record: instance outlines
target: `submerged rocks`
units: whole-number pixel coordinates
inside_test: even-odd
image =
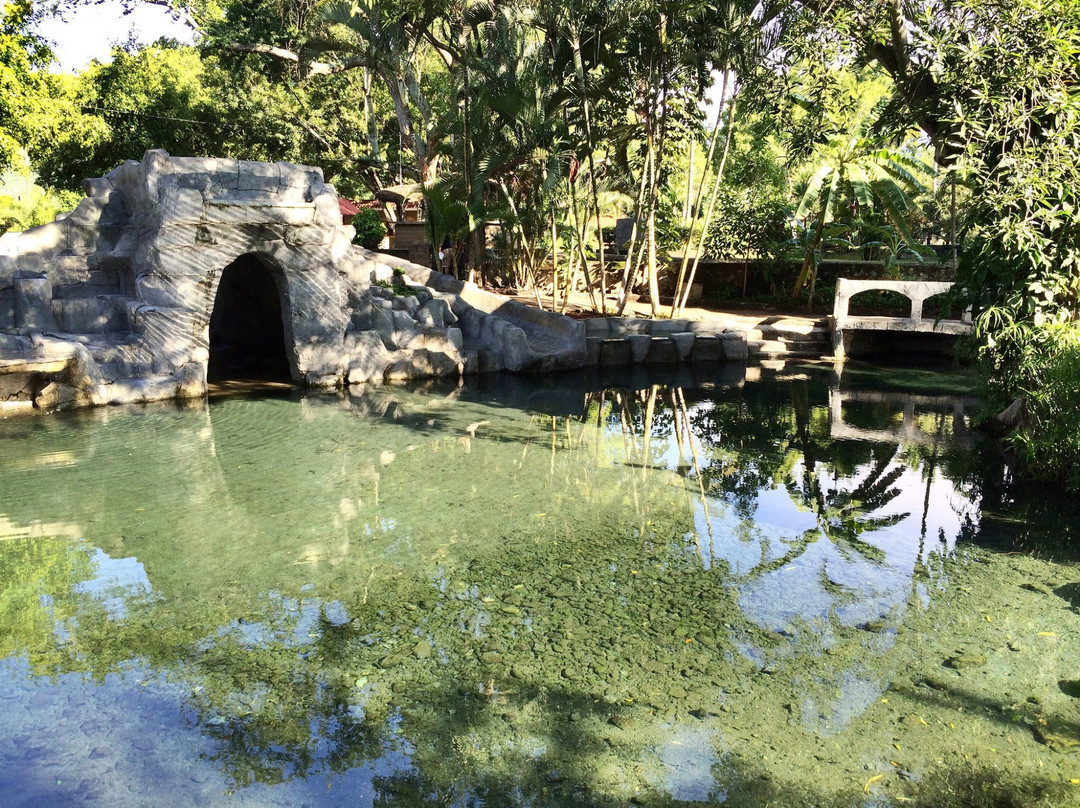
[[[1060,752],[1074,753],[1080,751],[1080,740],[1074,737],[1067,730],[1048,724],[1043,721],[1036,721],[1032,726],[1032,732],[1036,740],[1043,744],[1053,751]]]
[[[944,665],[961,672],[977,668],[985,665],[988,659],[986,655],[978,653],[968,652],[949,657],[945,660]]]
[[[433,649],[430,643],[425,640],[421,640],[413,649],[412,653],[415,658],[421,660],[425,660],[431,657]]]

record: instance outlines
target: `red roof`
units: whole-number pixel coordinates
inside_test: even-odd
[[[354,216],[359,212],[360,208],[357,203],[343,197],[338,198],[340,212],[342,216]]]

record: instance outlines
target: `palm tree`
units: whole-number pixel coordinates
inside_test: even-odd
[[[334,0],[318,10],[319,34],[310,40],[308,47],[311,54],[335,60],[321,66],[321,72],[333,73],[362,68],[370,71],[379,77],[391,98],[402,137],[414,154],[418,179],[422,182],[431,182],[437,177],[439,158],[435,151],[437,131],[431,106],[420,84],[418,63],[420,39],[416,24],[385,0]],[[371,112],[370,83],[365,82],[365,106]]]
[[[933,176],[934,168],[925,162],[889,145],[896,136],[875,131],[883,105],[881,101],[865,100],[849,129],[829,136],[817,150],[817,163],[802,195],[794,215],[796,222],[813,218],[806,226],[813,229],[793,292],[795,298],[809,284],[811,304],[816,276],[816,255],[821,245],[826,226],[831,222],[841,202],[853,198],[856,204],[866,209],[879,206],[906,244],[914,249],[915,243],[908,225],[909,218],[919,210],[912,198],[925,190],[919,176]]]

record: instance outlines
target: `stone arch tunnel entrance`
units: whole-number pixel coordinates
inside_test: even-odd
[[[209,358],[207,377],[209,382],[244,379],[249,380],[288,382],[292,380],[288,361],[282,297],[271,269],[253,254],[244,254],[223,269],[209,323]]]

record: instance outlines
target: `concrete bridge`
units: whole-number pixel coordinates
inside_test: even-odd
[[[844,390],[836,386],[829,389],[830,436],[834,439],[841,439],[888,443],[929,445],[941,440],[941,428],[947,422],[951,441],[965,443],[971,440],[964,414],[978,402],[976,398],[959,396],[931,396],[907,393],[892,393],[868,390]],[[854,425],[844,420],[844,406],[851,405],[883,406],[901,411],[901,418],[887,427],[877,429]],[[924,422],[927,415],[938,422],[938,431],[928,431]]]
[[[915,334],[945,335],[952,337],[970,334],[972,330],[970,309],[964,313],[960,320],[924,318],[924,305],[927,299],[948,292],[954,284],[947,282],[873,280],[854,280],[840,277],[837,281],[832,320],[832,341],[834,358],[843,361],[850,351],[853,336],[859,333],[889,332]],[[883,316],[853,316],[849,314],[849,305],[852,298],[860,293],[877,290],[897,292],[908,298],[912,306],[909,317]]]

